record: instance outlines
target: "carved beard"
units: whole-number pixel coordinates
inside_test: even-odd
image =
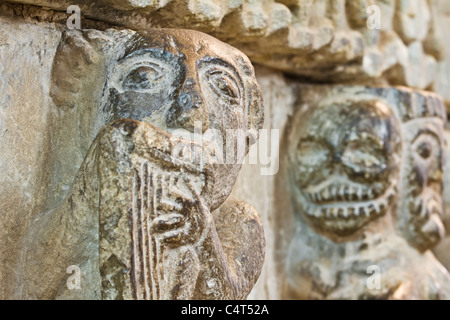
[[[193,213],[188,210],[197,202],[187,186],[189,182],[204,201],[205,205],[209,208],[213,198],[214,174],[207,158],[204,162],[187,161],[186,153],[197,153],[203,152],[199,146],[172,136],[147,123],[138,121],[121,119],[107,126],[99,136],[99,146],[100,214],[100,270],[102,278],[102,299],[188,299],[193,293],[186,291],[196,287],[188,281],[196,281],[199,268],[197,253],[192,249],[201,244],[209,230],[202,228],[203,221],[200,215],[187,220],[186,215]],[[162,233],[154,233],[154,220],[169,214],[186,220],[184,226],[177,231],[181,239],[175,244],[171,245],[164,241]],[[179,264],[186,267],[178,274],[173,274],[173,267]]]
[[[412,233],[409,237],[413,244],[415,246],[420,250],[426,250],[432,248],[440,242],[445,236],[446,232],[442,220],[444,216],[442,198],[441,192],[434,189],[434,187],[426,185],[422,185],[418,182],[415,173],[409,178],[408,188],[406,192],[408,198],[407,205],[409,213],[409,220],[410,226],[409,228]]]
[[[410,211],[413,217],[411,217],[416,235],[415,240],[420,246],[432,247],[445,237],[445,228],[442,222],[443,214],[443,208],[441,196],[430,188],[426,188],[420,195],[410,202]]]
[[[405,214],[406,230],[408,239],[413,246],[422,251],[433,248],[445,235],[445,228],[442,222],[443,216],[442,190],[443,178],[443,145],[441,131],[443,125],[441,121],[431,119],[425,123],[423,120],[410,123],[410,128],[411,141],[408,150],[408,155],[405,167],[405,196],[406,210]]]

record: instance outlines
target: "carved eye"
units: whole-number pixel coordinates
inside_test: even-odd
[[[308,140],[303,140],[299,143],[297,152],[298,156],[298,159],[300,166],[307,167],[314,167],[322,165],[330,159],[330,152],[329,148],[325,145],[319,142]]]
[[[427,159],[431,156],[432,152],[432,148],[431,143],[427,142],[422,142],[417,148],[417,152],[423,159]]]
[[[387,167],[387,156],[380,142],[377,138],[363,133],[363,134],[356,139],[349,142],[346,147],[341,157],[342,163],[356,173],[381,174]]]
[[[234,79],[232,75],[224,71],[212,71],[209,77],[209,84],[215,93],[220,96],[223,96],[229,99],[239,99],[239,91],[236,80]]]
[[[428,133],[423,133],[418,136],[415,140],[412,145],[412,149],[420,158],[424,160],[428,160],[431,158],[439,158],[438,153],[440,149],[440,144],[438,139],[435,134]]]
[[[144,65],[146,66],[141,66],[134,69],[126,76],[123,82],[123,88],[126,90],[148,90],[153,88],[158,81],[162,78],[163,74],[156,66],[152,66]]]

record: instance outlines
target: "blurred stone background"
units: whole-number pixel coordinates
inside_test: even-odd
[[[205,32],[238,48],[248,55],[254,64],[264,96],[266,115],[265,129],[279,129],[281,140],[287,120],[292,113],[296,99],[296,86],[300,83],[362,85],[403,86],[436,92],[444,98],[450,111],[450,2],[446,0],[132,0],[14,0],[8,1],[0,0],[0,228],[0,299],[11,298],[18,283],[16,273],[21,240],[31,217],[48,208],[66,194],[76,169],[80,166],[86,151],[80,148],[85,137],[78,133],[77,118],[68,111],[58,109],[50,96],[51,76],[53,58],[70,14],[65,12],[70,5],[78,5],[81,10],[81,27],[102,30],[109,28],[141,30],[160,27],[193,29]],[[290,210],[287,203],[285,208],[277,190],[274,175],[261,175],[261,168],[269,165],[245,165],[233,193],[252,204],[262,216],[266,234],[266,262],[260,279],[249,298],[258,299],[276,299],[280,297],[281,288],[277,270],[279,257],[277,234],[284,232],[275,228],[279,210]],[[446,267],[450,269],[450,237],[436,249],[436,254]],[[68,159],[56,141],[61,141],[60,131],[71,135]],[[450,216],[450,178],[447,169],[445,194],[447,216]],[[379,8],[380,26],[376,26],[377,11],[367,12],[368,8]],[[68,168],[60,168],[53,164],[68,161]],[[450,217],[446,227],[450,231]]]

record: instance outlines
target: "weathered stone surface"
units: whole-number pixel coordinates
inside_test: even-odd
[[[439,241],[450,227],[448,173],[448,159],[444,166],[441,161],[443,113],[407,116],[406,110],[443,109],[438,95],[389,86],[401,85],[434,91],[450,102],[449,77],[450,48],[446,32],[450,26],[449,1],[321,0],[208,1],[198,0],[127,0],[77,1],[82,13],[82,31],[67,31],[69,1],[31,0],[0,0],[0,142],[3,152],[0,156],[0,262],[0,298],[178,298],[244,298],[255,285],[249,297],[257,299],[306,298],[383,298],[400,299],[423,298],[448,298],[448,273],[429,250],[449,269],[449,236]],[[371,132],[375,139],[387,138],[386,149],[358,142],[346,155],[335,152],[335,166],[363,157],[362,167],[373,165],[367,178],[354,172],[358,166],[343,166],[353,184],[344,187],[340,201],[328,205],[324,218],[306,215],[314,206],[302,198],[301,184],[308,189],[309,179],[290,182],[296,171],[318,177],[327,173],[328,168],[309,173],[295,159],[308,160],[308,143],[298,150],[300,134],[321,128],[315,136],[326,140],[325,132],[336,139],[366,126],[367,122],[380,128]],[[204,131],[212,128],[215,138],[223,138],[230,123],[238,125],[236,135],[255,143],[262,120],[260,107],[242,123],[239,112],[218,111],[239,104],[237,97],[252,97],[254,107],[261,102],[248,60],[235,50],[207,36],[193,37],[186,31],[153,31],[158,27],[186,28],[204,31],[240,49],[261,67],[256,68],[265,103],[265,130],[274,130],[258,142],[280,145],[279,155],[261,155],[261,146],[253,145],[246,162],[259,152],[259,165],[239,163],[247,151],[244,147],[232,164],[220,165],[220,151]],[[82,291],[67,289],[68,266],[80,265]],[[373,291],[368,287],[369,269],[376,272],[380,266],[382,289]],[[395,196],[381,196],[366,204],[371,185],[375,191],[393,191]],[[205,154],[201,162],[188,162],[190,153],[173,153],[185,149]],[[354,212],[346,203],[357,204],[368,217],[344,218]],[[266,237],[266,259],[257,283],[263,253],[262,222]],[[373,29],[377,10],[372,4],[380,7],[381,29]],[[360,202],[357,193],[349,190],[358,184],[363,185]],[[336,222],[326,220],[327,213],[342,215]],[[357,125],[354,131],[343,129],[353,118]],[[210,265],[204,252],[218,252]],[[143,49],[164,46],[163,54]],[[206,57],[229,57],[227,64]],[[322,120],[335,113],[330,127]],[[374,174],[390,168],[390,176]],[[158,43],[153,36],[168,33]],[[174,269],[172,261],[185,262]],[[155,242],[162,244],[146,251]],[[249,81],[234,81],[241,76]],[[307,85],[319,82],[326,86]],[[445,185],[442,200],[442,177]],[[250,205],[234,199],[245,199]]]
[[[283,205],[290,202],[279,202],[279,186],[275,184],[279,173],[279,158],[285,151],[279,147],[283,137],[283,129],[290,115],[292,114],[296,98],[295,85],[285,79],[281,73],[266,68],[256,67],[256,73],[258,82],[262,89],[265,111],[264,131],[266,130],[266,137],[261,135],[258,145],[257,155],[260,160],[252,163],[247,158],[233,190],[232,196],[242,198],[252,204],[261,216],[264,227],[266,239],[266,251],[265,260],[261,275],[248,299],[281,299],[282,282],[280,276],[284,274],[280,268],[284,268],[280,262],[284,258],[286,245],[280,245],[280,241],[284,241],[282,236],[285,230],[279,226],[278,221],[279,217],[283,218],[284,209],[280,210]],[[251,149],[250,154],[256,151]],[[265,146],[271,144],[270,148]]]
[[[16,264],[21,245],[20,241],[31,218],[44,203],[47,183],[51,178],[46,166],[52,149],[50,128],[54,125],[51,102],[49,95],[52,62],[61,34],[55,30],[43,28],[36,28],[32,25],[15,23],[11,20],[0,18],[1,23],[0,40],[0,105],[0,149],[2,150],[0,160],[0,230],[0,294],[1,298],[12,297],[17,274]]]
[[[23,213],[10,207],[15,201],[5,199],[7,213],[15,212],[20,231],[14,230],[14,226],[5,225],[2,235],[19,244],[5,248],[2,275],[9,283],[2,283],[3,297],[50,299],[188,299],[244,299],[250,292],[260,273],[264,257],[264,234],[259,216],[251,206],[241,201],[231,200],[225,202],[232,189],[249,146],[244,143],[226,154],[227,163],[217,155],[216,138],[235,143],[241,136],[251,144],[256,143],[263,118],[259,86],[255,82],[252,64],[237,50],[207,35],[192,31],[178,30],[155,30],[150,32],[116,31],[69,31],[62,34],[55,30],[42,28],[42,38],[51,37],[53,48],[45,65],[35,66],[48,72],[41,77],[45,84],[37,90],[45,95],[40,103],[44,117],[51,117],[53,126],[46,140],[27,139],[39,146],[53,145],[44,155],[46,162],[24,161],[36,165],[30,179],[45,177],[48,188],[43,190],[34,185],[28,210]],[[69,276],[65,270],[75,265],[82,271],[81,290],[70,290],[66,283]],[[21,164],[13,165],[14,159],[5,158],[8,170],[20,169]],[[6,146],[21,149],[25,142],[15,145],[5,140]],[[9,215],[1,217],[1,222],[15,221]],[[37,134],[24,124],[27,136]],[[4,41],[13,42],[17,31]],[[24,98],[30,103],[33,96],[27,94]],[[4,20],[1,25],[8,26],[11,22]],[[198,133],[204,140],[195,140]],[[1,196],[9,197],[5,189]]]
[[[450,256],[449,252],[450,244],[450,238],[449,234],[450,226],[450,175],[448,174],[450,171],[450,162],[448,157],[450,156],[450,146],[449,142],[450,137],[450,133],[447,128],[445,132],[445,138],[447,143],[446,154],[445,152],[446,158],[444,172],[445,172],[444,177],[444,217],[443,221],[445,228],[447,231],[447,237],[433,250],[436,256],[449,271],[450,269]]]
[[[77,3],[80,7],[87,24],[89,19],[99,20],[113,26],[142,30],[158,27],[187,28],[206,32],[237,47],[248,55],[252,61],[283,71],[317,81],[377,84],[405,85],[421,89],[433,89],[450,101],[447,72],[450,59],[450,48],[444,34],[450,22],[448,15],[450,8],[446,0],[427,1],[423,0],[404,1],[364,0],[313,1],[309,0],[279,1],[274,0],[260,1],[243,0],[215,1],[194,0],[184,1],[177,0],[153,1],[109,0],[99,1],[82,0]],[[55,17],[74,3],[68,1],[30,0],[10,0],[9,2],[25,3],[56,10],[50,16]],[[24,8],[25,15],[45,19],[49,14],[40,10]],[[22,9],[13,9],[21,14]]]
[[[450,275],[429,251],[444,237],[442,192],[445,108],[439,97],[430,93],[412,91],[408,89],[355,87],[301,86],[296,88],[299,98],[281,149],[286,151],[279,176],[276,204],[282,204],[291,197],[292,207],[280,205],[285,212],[276,214],[279,222],[275,229],[282,229],[276,250],[286,254],[279,268],[286,280],[280,294],[283,298],[350,299],[380,298],[387,299],[448,299],[450,292]],[[368,284],[371,269],[380,271],[380,288],[372,288]]]

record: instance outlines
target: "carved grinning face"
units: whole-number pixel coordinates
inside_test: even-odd
[[[443,132],[442,134],[443,122],[439,119],[430,119],[418,119],[409,123],[407,129],[410,133],[409,146],[407,161],[408,178],[407,189],[408,208],[413,234],[412,242],[420,249],[424,250],[431,248],[437,244],[445,234],[445,230],[441,220],[443,213],[442,197],[443,173]]]
[[[361,102],[346,102],[319,106],[306,115],[300,125],[300,135],[294,157],[295,182],[298,189],[303,216],[312,227],[319,232],[341,236],[349,236],[371,221],[385,214],[394,196],[397,179],[400,147],[400,132],[397,122],[389,108],[380,101],[363,101]]]

